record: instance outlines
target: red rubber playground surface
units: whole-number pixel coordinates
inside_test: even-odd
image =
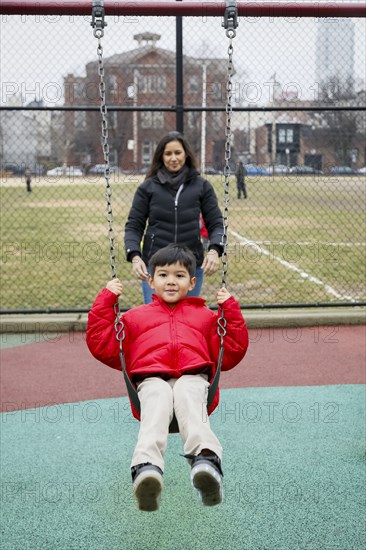
[[[250,346],[244,361],[235,369],[221,375],[220,388],[270,387],[275,386],[301,386],[347,384],[365,384],[365,326],[331,326],[325,327],[265,329],[254,329],[250,331]],[[93,358],[86,347],[84,334],[72,333],[63,335],[50,333],[12,336],[7,334],[2,335],[3,346],[12,346],[1,350],[1,400],[2,412],[19,409],[38,407],[56,403],[85,401],[94,399],[127,396],[121,373],[104,366]]]
[[[244,361],[235,369],[221,375],[221,403],[210,419],[224,449],[224,477],[225,499],[221,507],[203,508],[190,484],[188,466],[184,460],[179,435],[170,435],[164,474],[165,484],[159,511],[151,514],[137,512],[132,493],[129,463],[138,431],[138,423],[131,418],[122,374],[98,363],[86,348],[84,334],[1,334],[1,466],[2,550],[38,549],[139,550],[235,549],[254,550],[354,550],[366,547],[365,528],[365,436],[366,326],[357,326],[250,329],[250,348]]]

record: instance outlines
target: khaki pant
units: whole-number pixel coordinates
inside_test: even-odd
[[[198,375],[185,375],[177,379],[173,378],[166,381],[158,377],[148,377],[138,384],[138,391],[141,407],[141,423],[137,442],[132,458],[131,467],[141,463],[149,462],[159,467],[164,471],[164,456],[167,446],[169,430],[169,425],[175,413],[184,447],[184,454],[198,455],[204,448],[213,451],[221,460],[222,456],[222,448],[217,438],[211,429],[207,412],[207,394],[209,386],[206,375],[196,374]]]

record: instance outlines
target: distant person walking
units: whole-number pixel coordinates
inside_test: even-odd
[[[238,163],[238,167],[236,172],[237,192],[237,198],[239,199],[241,198],[241,194],[243,194],[243,198],[245,199],[247,198],[247,194],[245,182],[246,170],[242,162],[241,161]]]
[[[26,168],[25,173],[26,185],[27,191],[28,193],[32,192],[31,185],[31,172],[29,168]]]

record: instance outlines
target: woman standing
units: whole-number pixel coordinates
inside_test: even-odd
[[[177,243],[187,246],[195,255],[198,267],[196,273],[197,283],[190,295],[199,296],[203,281],[203,275],[211,275],[217,271],[222,250],[223,220],[215,192],[211,184],[199,175],[192,150],[186,139],[179,132],[171,132],[161,139],[154,153],[152,164],[146,178],[136,191],[125,228],[125,245],[127,260],[132,262],[133,274],[142,281],[144,302],[149,303],[152,299],[152,292],[147,282],[149,260],[153,253],[171,243]],[[209,247],[205,258],[200,235],[200,217],[201,213],[209,235]],[[143,239],[142,251],[140,244]]]

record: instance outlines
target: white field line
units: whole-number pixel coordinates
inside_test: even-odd
[[[272,253],[267,249],[256,242],[248,239],[234,231],[229,229],[230,234],[239,240],[239,244],[242,246],[246,245],[250,245],[256,248],[264,255],[269,257],[277,262],[286,268],[299,274],[300,278],[307,279],[313,283],[323,287],[328,294],[340,299],[346,299],[352,302],[357,301],[353,297],[340,294],[332,287],[314,276],[301,269],[293,263],[291,263],[277,256]]]
[[[253,244],[264,245],[282,245],[295,244],[301,246],[314,246],[314,242],[306,241],[297,241],[293,243],[288,241],[274,241],[266,240],[262,241],[258,240]],[[347,247],[366,247],[366,242],[329,242],[323,241],[325,242],[317,242],[316,245],[325,246],[333,246],[338,247],[336,246]]]

